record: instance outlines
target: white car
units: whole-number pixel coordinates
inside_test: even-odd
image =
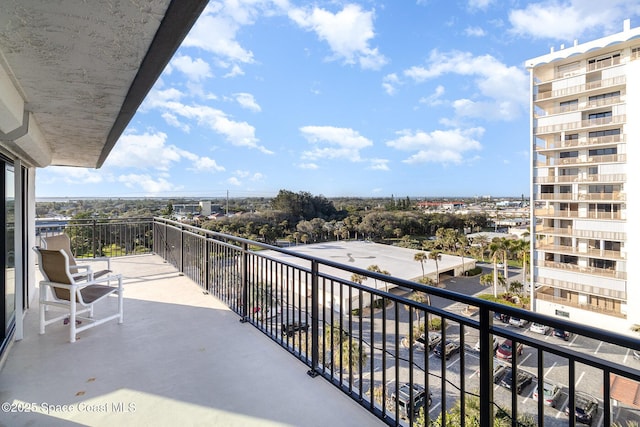
[[[528,323],[528,320],[512,317],[509,320],[509,324],[512,325],[522,328],[523,327]]]
[[[499,344],[499,341],[497,337],[495,335],[493,338],[493,351],[495,352]],[[475,344],[474,349],[475,351],[479,352],[480,350],[480,341],[479,341]]]
[[[550,329],[547,325],[545,325],[535,322],[531,324],[530,328],[529,328],[531,332],[547,335]]]

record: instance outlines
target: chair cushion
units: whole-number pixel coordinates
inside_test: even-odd
[[[96,279],[107,274],[113,272],[110,270],[99,270],[101,271],[94,272],[93,275],[94,279]],[[76,282],[78,282],[83,281],[88,279],[88,275],[74,275],[73,277]]]
[[[103,297],[111,293],[119,291],[116,288],[104,285],[90,285],[80,289],[80,291],[83,300],[86,304],[90,304]]]

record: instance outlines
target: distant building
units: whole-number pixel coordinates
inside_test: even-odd
[[[635,155],[640,135],[640,27],[631,29],[630,20],[625,20],[622,32],[583,44],[578,44],[526,61],[531,74],[532,108],[531,146],[532,150],[532,203],[535,207],[532,213],[532,227],[533,281],[537,289],[535,303],[536,311],[623,332],[640,323],[640,311],[632,309],[640,304],[640,270],[631,268],[640,258],[639,239],[630,237],[637,224],[639,193],[634,189],[640,185],[640,175]]]

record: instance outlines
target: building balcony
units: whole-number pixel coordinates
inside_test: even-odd
[[[589,392],[598,399],[598,423],[609,426],[613,420],[638,420],[633,406],[624,402],[607,387],[613,374],[640,383],[640,370],[625,363],[628,353],[640,349],[640,340],[631,334],[620,334],[498,303],[446,289],[369,271],[345,264],[157,218],[142,224],[123,223],[115,228],[103,222],[65,225],[65,232],[82,245],[76,257],[102,252],[135,254],[113,259],[112,268],[125,276],[125,323],[109,323],[79,334],[77,342],[68,344],[68,331],[63,324],[50,326],[46,335],[37,335],[36,306],[29,309],[25,319],[25,338],[13,344],[0,376],[6,408],[26,409],[33,412],[3,413],[2,422],[11,425],[117,425],[377,425],[411,425],[401,414],[406,405],[394,398],[405,383],[409,390],[429,389],[432,402],[422,413],[426,425],[458,407],[482,426],[493,426],[497,416],[528,417],[537,425],[574,424],[574,418],[563,415],[565,406],[573,414],[578,390]],[[594,352],[564,345],[494,319],[497,313],[569,331],[586,343],[606,342],[610,352]],[[424,319],[439,320],[437,329],[425,332],[459,344],[459,352],[440,358],[418,343]],[[494,386],[494,369],[507,367],[534,378],[522,391]],[[543,389],[538,377],[559,385],[561,398],[556,409],[530,398],[535,388]],[[510,340],[523,350],[506,361],[493,358],[493,338]],[[577,381],[577,375],[601,379],[595,382]],[[411,297],[416,292],[430,297],[429,302]],[[353,282],[354,274],[368,279]]]
[[[584,250],[571,246],[551,244],[542,244],[536,246],[536,249],[547,252],[551,252],[566,255],[584,256],[585,257],[616,260],[622,260],[626,259],[625,253],[620,251],[589,248]],[[546,233],[542,232],[540,233],[544,234]]]
[[[617,232],[605,231],[589,230],[577,229],[570,227],[537,226],[535,230],[537,234],[542,234],[548,236],[575,237],[576,238],[600,240],[625,241],[627,237],[627,232]]]
[[[565,210],[555,209],[552,207],[537,209],[534,211],[536,217],[545,218],[573,218],[571,219],[580,218],[588,219],[609,220],[623,220],[624,216],[621,211],[604,212],[596,211],[588,211],[584,213],[576,210]]]
[[[617,76],[612,78],[599,80],[583,84],[560,89],[552,90],[551,88],[551,84],[545,82],[538,85],[538,93],[534,95],[534,102],[550,100],[556,98],[570,97],[587,92],[605,88],[609,88],[626,84],[626,76]]]
[[[605,126],[618,125],[626,123],[626,114],[621,114],[613,116],[569,122],[550,125],[534,127],[533,131],[534,135],[554,134],[564,131],[573,131],[578,132],[582,130],[586,130]]]
[[[560,114],[577,111],[584,111],[605,106],[617,104],[624,102],[620,96],[616,96],[590,101],[586,101],[566,106],[560,106],[560,105],[545,109],[542,113],[536,113],[534,118],[539,118],[557,114]]]
[[[552,141],[546,141],[543,145],[538,143],[535,147],[536,152],[554,151],[563,150],[567,148],[599,146],[604,145],[608,145],[622,143],[626,142],[626,134],[618,134],[620,135],[615,135],[599,137],[585,138],[581,138],[572,140]]]
[[[622,183],[626,182],[626,174],[579,174],[577,175],[551,176],[538,176],[533,179],[534,183],[543,184],[550,184],[575,183]],[[595,156],[598,157],[611,157],[609,156]]]
[[[604,201],[609,202],[622,201],[626,201],[626,194],[621,192],[614,192],[610,193],[581,193],[577,194],[571,193],[540,193],[534,194],[534,201],[538,200],[543,201],[595,201]]]
[[[623,271],[618,271],[613,269],[582,266],[574,264],[551,261],[546,261],[543,260],[535,262],[537,266],[556,269],[563,270],[575,273],[580,273],[610,278],[627,280],[627,273]]]
[[[38,335],[37,297],[25,320],[25,338],[13,345],[0,377],[3,401],[13,404],[17,412],[0,414],[3,425],[234,425],[240,426],[313,425],[321,426],[384,425],[376,417],[325,381],[307,376],[308,368],[249,323],[240,323],[240,317],[218,299],[204,293],[201,287],[156,254],[112,258],[112,270],[124,276],[125,321],[121,326],[114,321],[79,334],[76,343],[68,344],[68,329],[61,324],[48,326],[45,335]],[[57,409],[54,405],[68,405],[69,410]],[[48,413],[43,404],[52,405]]]
[[[601,306],[597,306],[590,304],[583,304],[573,299],[554,296],[555,295],[539,291],[535,294],[538,299],[576,308],[600,314],[622,318],[626,318],[626,315],[618,310]]]

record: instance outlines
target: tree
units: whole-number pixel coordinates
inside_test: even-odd
[[[498,259],[502,258],[505,275],[504,276],[506,280],[507,276],[507,255],[509,248],[509,244],[507,239],[503,238],[494,238],[489,246],[489,249],[493,263],[494,273],[494,296],[497,296],[498,267]]]
[[[420,262],[422,271],[422,277],[424,280],[425,275],[424,264],[428,258],[428,256],[423,252],[418,252],[414,254],[414,261]]]
[[[377,265],[370,265],[366,270],[370,271],[386,275],[390,275],[390,273],[389,272],[385,270],[381,270]],[[388,283],[389,282],[385,281],[385,292],[388,292]],[[377,290],[377,281],[374,277],[374,285]]]
[[[485,234],[479,234],[473,238],[473,243],[479,245],[480,245],[481,251],[481,256],[483,263],[484,261],[484,257],[486,249],[489,244],[489,240],[487,235]]]
[[[513,242],[511,248],[515,252],[518,259],[522,261],[522,283],[523,287],[526,287],[527,271],[527,266],[529,261],[530,251],[530,243],[528,240],[520,239]]]
[[[440,285],[439,284],[439,270],[438,263],[441,259],[442,258],[441,251],[435,250],[428,253],[430,254],[428,255],[429,259],[433,260],[435,261],[436,269],[436,286]]]

